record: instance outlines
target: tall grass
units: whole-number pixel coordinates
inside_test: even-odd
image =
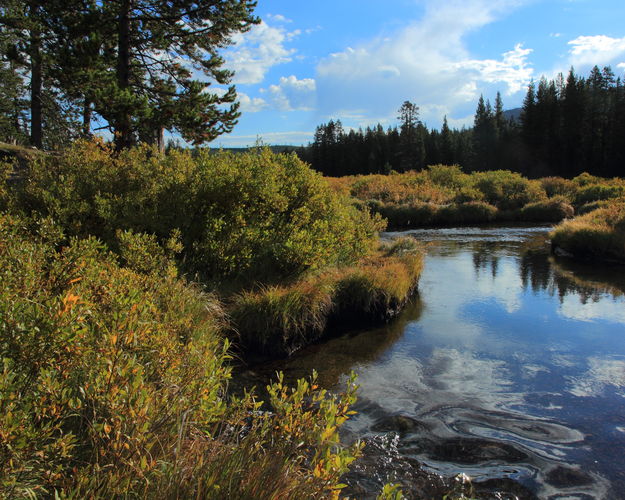
[[[228,309],[240,342],[247,348],[263,352],[269,355],[286,355],[324,335],[328,323],[352,321],[367,322],[385,320],[394,315],[405,303],[416,288],[423,264],[422,254],[412,239],[401,240],[393,245],[383,245],[374,256],[363,259],[356,265],[328,269],[286,285],[260,287],[252,291],[246,291],[234,296]]]
[[[551,233],[552,243],[555,248],[560,248],[568,252],[577,258],[601,260],[614,260],[625,263],[625,203],[621,201],[614,201],[608,205],[594,210],[569,221],[562,223]]]

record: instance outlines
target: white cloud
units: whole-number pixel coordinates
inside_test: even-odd
[[[508,89],[508,94],[513,94],[523,89],[532,76],[534,70],[527,64],[527,57],[532,51],[532,49],[524,49],[521,44],[517,44],[514,49],[503,54],[500,61],[491,59],[462,61],[453,65],[460,70],[467,70],[474,73],[474,77],[473,84],[477,80],[481,80],[488,83],[503,83],[507,85]]]
[[[471,56],[464,42],[466,35],[484,26],[523,2],[512,0],[489,1],[485,0],[454,0],[443,3],[433,0],[427,0],[424,18],[402,28],[391,36],[380,37],[370,42],[333,54],[321,61],[317,68],[318,101],[323,107],[319,114],[330,115],[338,109],[358,109],[366,102],[369,116],[395,116],[399,104],[407,98],[421,107],[421,118],[427,122],[441,122],[442,114],[466,116],[473,109],[480,92],[494,92],[503,85],[509,94],[523,89],[534,73],[527,60],[531,50],[519,44],[498,59],[479,60]],[[437,114],[427,115],[427,103],[435,103],[439,106],[431,110]]]
[[[625,37],[621,38],[614,38],[603,35],[597,35],[595,36],[580,36],[568,42],[570,46],[571,63],[575,66],[598,65],[604,65],[609,64],[622,57],[625,53]]]
[[[243,84],[257,84],[263,81],[267,72],[274,66],[290,62],[296,50],[288,48],[284,45],[300,34],[300,30],[288,31],[282,27],[273,27],[262,21],[257,25],[253,26],[249,32],[233,36],[234,45],[225,52],[224,56],[227,62],[227,67],[235,71],[234,83]]]
[[[612,387],[620,389],[625,387],[625,359],[590,357],[588,360],[588,368],[587,372],[578,377],[569,377],[571,384],[568,389],[570,393],[582,397],[596,397],[602,395],[608,387]]]
[[[270,85],[268,89],[261,89],[261,92],[267,94],[276,108],[282,111],[305,110],[309,110],[313,108],[315,100],[316,83],[314,79],[306,78],[299,80],[296,76],[292,75],[288,77],[281,77],[279,84]]]
[[[264,99],[257,97],[252,98],[244,93],[238,92],[237,94],[240,105],[240,111],[245,112],[251,113],[261,111],[267,107],[267,103]]]
[[[268,14],[267,17],[277,22],[287,23],[291,23],[293,21],[292,20],[287,18],[284,16],[280,14],[272,15],[274,14]]]

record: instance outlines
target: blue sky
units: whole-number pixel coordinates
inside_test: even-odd
[[[243,114],[233,132],[214,141],[211,147],[252,145],[258,136],[267,144],[306,144],[311,140],[316,126],[331,119],[340,119],[345,127],[357,127],[376,124],[395,125],[398,108],[405,99],[420,106],[420,117],[430,127],[439,128],[445,114],[452,126],[470,125],[480,93],[492,101],[499,89],[506,108],[520,107],[529,79],[552,78],[573,66],[578,74],[585,75],[593,65],[611,65],[617,76],[623,76],[625,69],[625,1],[618,0],[318,0],[311,2],[288,0],[259,0],[256,13],[263,21],[246,34],[236,36],[235,43],[223,53],[228,67],[236,72],[235,79]]]

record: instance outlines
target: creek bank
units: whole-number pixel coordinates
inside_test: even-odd
[[[625,201],[620,198],[573,219],[565,221],[556,227],[550,234],[552,251],[555,255],[571,258],[576,260],[602,262],[619,265],[625,264]]]
[[[236,343],[246,360],[256,362],[289,356],[301,348],[319,340],[342,332],[347,328],[384,323],[389,321],[399,313],[417,290],[419,278],[423,267],[423,254],[413,238],[401,238],[391,242],[383,241],[376,255],[363,259],[354,266],[330,269],[286,285],[262,286],[237,294],[231,299],[228,307]]]

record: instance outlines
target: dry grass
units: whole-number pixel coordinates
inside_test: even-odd
[[[585,259],[625,261],[625,205],[622,201],[613,203],[605,207],[597,209],[559,225],[551,234],[553,246],[561,248],[579,258]]]

